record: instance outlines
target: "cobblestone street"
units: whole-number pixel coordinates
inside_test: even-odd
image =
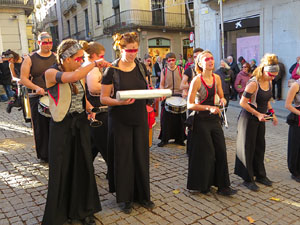
[[[260,184],[260,192],[252,192],[242,185],[242,180],[233,173],[235,157],[236,131],[237,119],[240,109],[236,107],[229,107],[228,113],[229,129],[224,129],[226,139],[229,168],[232,187],[238,190],[237,194],[232,197],[224,197],[217,194],[215,188],[207,195],[188,191],[186,188],[188,159],[185,148],[170,144],[162,148],[157,147],[158,140],[159,124],[155,126],[153,146],[150,151],[151,160],[150,164],[151,190],[151,196],[156,206],[152,211],[144,209],[138,205],[134,206],[133,212],[129,215],[122,213],[115,199],[115,195],[108,192],[108,184],[105,178],[106,168],[104,161],[98,156],[95,161],[95,173],[102,207],[102,211],[95,215],[99,220],[97,224],[218,224],[276,224],[280,225],[289,224],[300,224],[300,185],[291,179],[286,160],[288,126],[283,118],[279,118],[279,124],[276,128],[269,122],[267,126],[266,136],[267,144],[265,162],[268,177],[274,182],[272,187],[267,187]],[[33,140],[32,131],[29,124],[25,124],[21,112],[14,108],[11,114],[7,114],[5,110],[7,103],[0,102],[0,225],[16,224],[40,224],[42,218],[45,205],[47,189],[48,165],[39,162],[36,157]]]

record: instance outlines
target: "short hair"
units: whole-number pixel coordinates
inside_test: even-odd
[[[51,38],[52,39],[51,35],[47,32],[41,32],[38,36],[38,41],[40,41],[45,38]]]
[[[203,52],[204,50],[201,48],[195,48],[193,51],[193,53]]]
[[[166,56],[166,59],[171,58],[175,58],[176,60],[176,56],[175,53],[170,52],[170,54],[169,52]]]
[[[124,48],[127,44],[134,43],[136,43],[135,42],[139,44],[139,38],[137,33],[135,32],[128,32],[123,34],[117,33],[114,35],[113,36],[114,44],[113,42],[113,47],[115,50],[119,49],[119,50]]]

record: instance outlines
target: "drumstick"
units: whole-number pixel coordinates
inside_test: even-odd
[[[227,119],[226,112],[224,104],[224,101],[223,103],[223,107],[224,121],[224,125],[227,129],[228,127],[228,123]]]

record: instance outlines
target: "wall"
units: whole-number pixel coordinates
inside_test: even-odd
[[[300,0],[275,0],[277,1],[270,0],[250,1],[244,0],[233,0],[224,2],[223,7],[224,22],[253,15],[260,14],[260,58],[266,53],[274,53],[278,55],[280,61],[284,63],[287,71],[294,62],[297,56],[300,55],[300,31],[299,27],[300,21],[300,17],[296,16],[300,9]],[[220,22],[219,7],[216,3],[212,1],[208,4],[203,4],[199,1],[195,1],[195,29],[196,47],[200,47],[211,50],[215,57],[218,63],[221,55],[220,34],[219,26]],[[284,96],[286,96],[287,90],[287,80],[290,76],[288,73],[283,84],[283,90]]]
[[[26,17],[24,14],[24,10],[20,9],[0,9],[0,20],[1,34],[0,32],[1,37],[0,52],[10,49],[16,52],[21,55],[23,54],[27,54],[28,52],[28,42],[26,32]],[[12,14],[17,16],[17,18],[15,19],[11,19]]]

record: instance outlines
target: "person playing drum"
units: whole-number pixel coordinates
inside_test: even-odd
[[[50,110],[52,117],[50,124],[49,149],[49,176],[47,200],[42,225],[61,225],[69,219],[80,220],[86,225],[90,225],[95,224],[93,214],[101,210],[100,202],[97,189],[92,158],[88,117],[92,116],[89,108],[83,107],[86,100],[85,95],[84,77],[95,67],[100,67],[109,66],[110,64],[103,60],[96,60],[84,67],[80,67],[83,61],[84,56],[84,52],[81,45],[75,40],[71,39],[66,39],[58,46],[57,53],[57,63],[45,72],[46,84],[48,89]]]
[[[25,86],[33,91],[29,98],[31,111],[31,118],[33,126],[33,130],[36,150],[37,154],[37,158],[44,162],[48,162],[48,148],[49,130],[49,126],[50,118],[40,114],[38,111],[39,99],[46,94],[45,89],[46,87],[44,75],[44,72],[52,66],[55,62],[55,56],[51,50],[53,46],[52,38],[47,32],[43,32],[39,34],[37,44],[38,42],[39,50],[31,55],[26,57],[23,62],[21,68],[21,83]]]
[[[220,110],[218,105],[225,105],[226,101],[223,94],[221,79],[218,75],[213,74],[214,66],[214,59],[212,54],[209,50],[205,50],[197,56],[195,65],[197,76],[193,79],[189,90],[188,99],[188,109],[195,111],[194,121],[192,133],[192,148],[189,156],[187,188],[190,190],[194,190],[206,193],[210,191],[211,186],[216,186],[219,194],[227,196],[237,193],[230,186],[230,184],[227,161],[226,148],[224,135],[220,121]],[[217,102],[216,93],[220,97],[219,101]]]
[[[184,109],[182,112],[173,113],[165,109],[166,105],[166,101],[165,98],[162,98],[161,109],[161,129],[159,137],[161,141],[157,146],[162,147],[166,145],[170,139],[175,139],[175,143],[180,145],[185,146],[184,142],[186,138],[185,131],[184,122],[186,119],[186,113]],[[182,67],[176,65],[176,55],[173,53],[168,53],[166,56],[167,61],[167,65],[161,73],[160,89],[172,89],[172,95],[182,98],[178,101],[180,102],[185,101],[182,97],[182,91],[180,87],[181,82],[184,71]]]

